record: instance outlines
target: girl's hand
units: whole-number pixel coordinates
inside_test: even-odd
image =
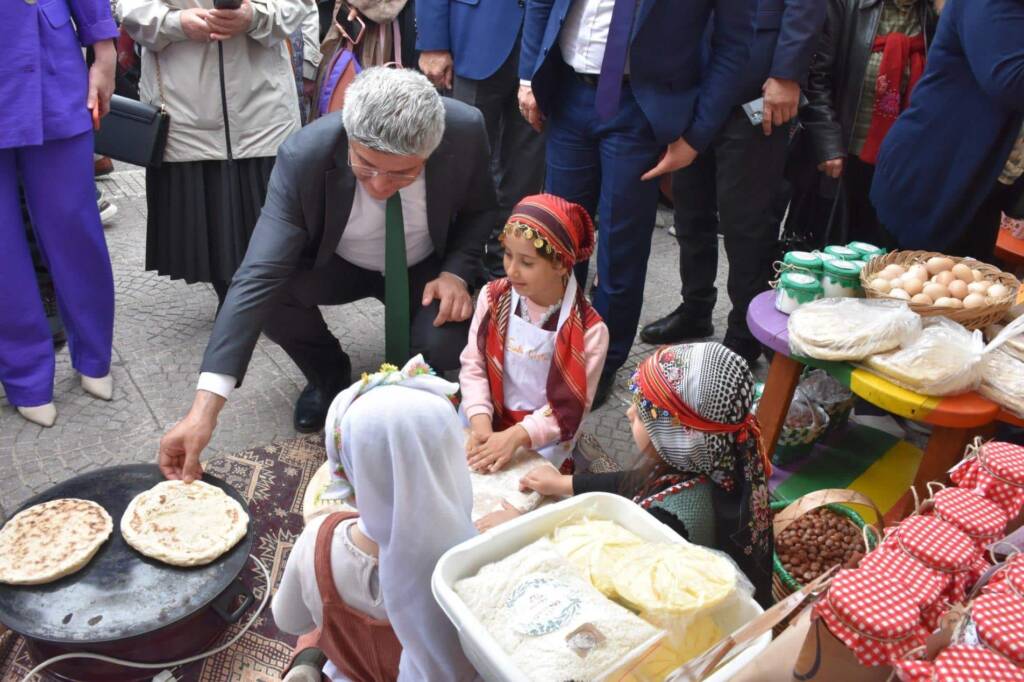
[[[501,470],[513,457],[518,448],[529,446],[531,442],[529,435],[522,426],[517,425],[500,432],[492,433],[480,444],[470,449],[468,462],[471,469],[480,473],[491,473]]]
[[[479,532],[483,533],[495,527],[522,515],[522,512],[510,504],[506,500],[502,500],[503,510],[490,513],[476,521],[474,525]]]
[[[561,474],[551,466],[545,465],[540,465],[529,471],[520,481],[520,488],[522,492],[534,491],[542,495],[549,496],[567,497],[573,495],[572,476]]]
[[[188,39],[197,42],[209,42],[211,39],[211,29],[207,22],[210,11],[203,8],[193,8],[180,11],[180,21],[182,29]]]
[[[470,427],[466,443],[467,459],[478,447],[482,445],[493,432],[490,416],[485,414],[478,414],[470,418]]]
[[[93,46],[95,58],[89,70],[88,81],[87,107],[92,114],[94,128],[98,129],[100,119],[109,113],[110,107],[110,101],[114,91],[114,87],[116,64],[116,49],[112,40],[99,41]]]

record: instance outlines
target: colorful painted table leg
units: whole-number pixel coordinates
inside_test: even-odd
[[[773,455],[780,432],[785,421],[792,398],[800,377],[803,366],[798,362],[776,351],[772,360],[762,396],[758,404],[757,416],[761,426],[762,436],[769,458]]]

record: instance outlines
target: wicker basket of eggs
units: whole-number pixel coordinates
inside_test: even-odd
[[[953,320],[972,330],[982,328],[1001,319],[1014,303],[1021,285],[1014,276],[986,263],[925,251],[895,251],[874,258],[861,270],[861,280],[867,298],[894,298],[907,301],[913,311],[923,316],[941,315]]]

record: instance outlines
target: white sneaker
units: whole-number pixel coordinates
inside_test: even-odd
[[[112,376],[108,373],[106,376],[97,378],[81,375],[81,384],[84,390],[95,397],[108,401],[112,399],[113,391],[113,385]]]
[[[55,422],[57,416],[57,412],[54,404],[51,402],[43,405],[30,407],[17,407],[18,412],[27,420],[31,422],[47,428],[52,427]]]
[[[672,236],[676,236],[676,234],[677,234],[675,225],[670,225],[667,229],[668,234]]]
[[[105,225],[111,221],[118,212],[118,207],[106,199],[104,193],[100,190],[97,200],[97,204],[100,216],[101,222]]]

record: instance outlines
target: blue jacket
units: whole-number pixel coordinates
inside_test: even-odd
[[[811,60],[824,23],[827,3],[823,0],[759,0],[755,25],[755,33],[748,65],[743,71],[740,99],[736,104],[741,104],[760,97],[763,84],[769,77],[794,81],[805,84]]]
[[[515,46],[523,20],[525,0],[416,0],[417,46],[418,51],[447,50],[453,55],[455,73],[462,77],[475,80],[483,80],[494,74],[505,62]]]
[[[668,144],[682,136],[698,151],[705,151],[737,100],[741,73],[749,58],[757,0],[639,0],[630,45],[630,82],[632,91],[660,143]],[[550,112],[559,95],[559,80],[562,61],[558,42],[559,34],[573,0],[528,0],[524,22],[520,64],[520,78],[530,80],[540,111]],[[711,60],[702,78],[701,67],[702,36],[714,10]]]
[[[0,44],[0,145],[0,149],[42,144],[46,141],[73,137],[91,129],[91,119],[86,105],[88,78],[81,47],[117,36],[117,28],[111,16],[109,0],[39,0],[38,4],[19,0],[0,0],[0,26],[4,33]]]
[[[994,187],[1024,120],[1024,3],[1019,0],[947,0],[928,57],[925,72],[915,88],[909,108],[897,119],[881,146],[870,195],[881,222],[902,247],[941,250],[956,240]]]

